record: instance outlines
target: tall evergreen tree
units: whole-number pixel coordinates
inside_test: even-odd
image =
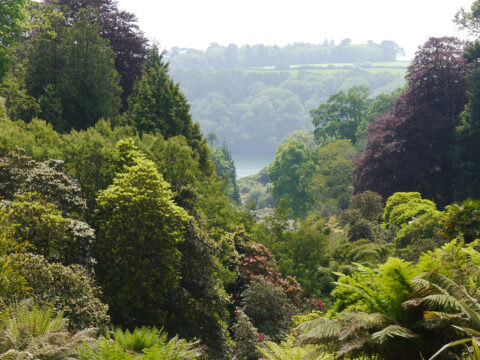
[[[141,75],[142,65],[146,58],[148,41],[139,29],[136,16],[130,12],[119,10],[117,1],[113,0],[44,0],[48,4],[54,4],[63,5],[63,11],[66,16],[68,23],[73,23],[81,19],[81,10],[90,7],[98,10],[99,14],[99,25],[98,32],[101,37],[109,41],[111,47],[115,54],[115,67],[120,76],[120,85],[122,89],[122,99],[123,109],[126,109],[128,97],[132,91],[134,82]]]
[[[63,25],[63,19],[56,17],[51,17],[53,24],[34,39],[27,58],[26,83],[30,94],[38,99],[42,107],[41,117],[52,123],[57,130],[66,131],[73,129],[84,129],[95,124],[101,118],[115,118],[118,114],[120,103],[120,94],[121,90],[118,84],[119,78],[114,66],[114,55],[107,42],[98,35],[99,26],[95,12],[85,10],[82,13],[83,19],[68,27]]]
[[[157,46],[153,46],[144,65],[141,78],[135,83],[133,91],[129,99],[129,107],[126,114],[127,122],[133,126],[141,133],[152,132],[159,132],[166,138],[181,135],[185,137],[197,156],[204,171],[211,171],[211,166],[209,160],[207,144],[201,133],[199,123],[193,123],[190,112],[190,106],[180,88],[168,75],[168,66]]]

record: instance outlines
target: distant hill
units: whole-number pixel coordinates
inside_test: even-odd
[[[167,55],[173,67],[180,67],[186,69],[232,69],[242,67],[275,66],[282,66],[300,64],[335,63],[387,62],[395,61],[399,55],[405,55],[403,50],[395,41],[385,40],[378,44],[371,41],[366,44],[353,44],[350,38],[342,40],[337,46],[333,41],[325,40],[322,44],[296,43],[281,47],[277,46],[268,46],[263,44],[238,46],[234,44],[224,46],[214,43],[209,46],[205,51],[193,49],[173,47]]]
[[[347,90],[354,86],[364,86],[369,88],[373,95],[383,92],[390,92],[404,85],[404,78],[409,62],[395,62],[395,57],[402,52],[395,42],[388,42],[354,45],[345,41],[336,46],[330,43],[323,45],[295,44],[280,48],[260,45],[239,47],[214,45],[203,51],[188,49],[173,49],[169,56],[170,68],[174,79],[179,82],[192,106],[191,109],[194,121],[199,122],[204,134],[214,131],[221,141],[225,141],[235,157],[256,155],[273,156],[277,146],[285,136],[293,131],[301,129],[313,129],[309,111],[327,100],[330,95],[339,90]],[[340,58],[336,49],[342,49],[350,52],[350,57],[344,56],[345,61],[322,63],[320,55],[323,50],[329,54],[325,59]],[[247,56],[241,54],[260,53],[262,49],[264,56]],[[386,44],[393,50],[387,57]],[[352,57],[361,60],[357,62],[351,61]],[[281,64],[282,59],[291,59]]]

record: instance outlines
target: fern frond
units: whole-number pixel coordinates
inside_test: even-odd
[[[369,333],[383,327],[390,325],[393,321],[384,315],[379,313],[374,313],[370,314],[368,313],[359,312],[355,313],[345,313],[341,314],[341,320],[343,324],[343,328],[338,337],[339,340],[342,341],[352,338],[357,337],[360,332],[365,333]]]
[[[369,339],[366,337],[360,337],[350,341],[342,343],[337,353],[339,357],[352,355],[357,352],[359,352],[366,347]]]
[[[260,347],[257,348],[266,360],[305,360],[307,359],[312,360],[333,360],[333,355],[325,352],[319,347],[310,345],[302,346],[294,346],[292,336],[285,341],[279,344],[270,341],[265,343]]]
[[[63,318],[62,314],[55,314],[54,309],[47,309],[39,308],[31,302],[23,302],[14,308],[9,317],[4,323],[4,329],[0,335],[3,340],[2,345],[4,353],[0,355],[0,359],[30,359],[55,360],[59,359],[66,360],[74,359],[78,346],[87,342],[93,341],[93,337],[96,333],[96,329],[89,329],[80,331],[73,335],[67,330],[67,320]]]
[[[448,312],[461,312],[462,309],[457,299],[453,296],[446,294],[433,294],[424,297],[423,299],[425,304],[432,308],[441,309]]]
[[[155,327],[151,328],[145,327],[137,328],[132,332],[127,329],[124,333],[121,329],[117,329],[113,334],[113,337],[123,348],[139,353],[144,349],[150,348],[157,344],[162,345],[166,343],[167,339],[167,335],[161,330],[159,330]]]
[[[414,339],[419,337],[414,333],[410,330],[404,327],[397,325],[390,325],[383,329],[372,334],[371,337],[373,340],[379,344],[382,344],[394,338]]]
[[[342,330],[343,327],[341,322],[336,319],[331,320],[327,319],[321,319],[325,321],[319,321],[319,319],[311,320],[309,331],[299,336],[299,340],[300,344],[319,344],[329,342],[337,338]],[[304,322],[296,329],[306,329]],[[314,324],[317,326],[310,326]]]
[[[462,314],[460,313],[454,314],[445,312],[437,311],[424,311],[424,319],[427,320],[448,320],[446,321],[455,320],[459,320],[463,318]]]

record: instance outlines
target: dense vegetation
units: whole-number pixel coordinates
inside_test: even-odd
[[[480,201],[478,197],[478,140],[478,42],[468,44],[453,38],[431,38],[420,48],[406,73],[407,86],[390,93],[373,93],[363,84],[351,83],[324,96],[310,111],[313,132],[303,129],[289,134],[279,145],[273,163],[257,175],[237,182],[234,163],[227,143],[218,146],[219,138],[214,132],[204,136],[191,114],[187,97],[171,77],[165,55],[147,41],[137,27],[134,15],[121,11],[112,0],[34,2],[15,0],[0,9],[0,46],[0,359],[146,359],[355,359],[480,358],[477,340],[480,333]],[[274,48],[265,60],[310,49],[314,52],[367,51],[390,61],[400,50],[390,42],[357,47],[346,42],[338,46]],[[456,22],[478,36],[480,2],[474,1],[471,11],[458,12]],[[205,62],[225,56],[235,47],[212,46],[205,54]],[[288,114],[288,97],[278,99],[279,112]],[[234,67],[230,60],[207,66]],[[274,79],[282,74],[259,74]]]
[[[276,148],[287,135],[293,131],[301,129],[311,130],[312,126],[309,111],[326,101],[332,94],[340,90],[347,91],[352,87],[361,86],[369,88],[372,94],[377,95],[383,92],[390,92],[404,85],[403,77],[408,63],[371,63],[371,61],[385,61],[381,58],[369,58],[371,49],[380,51],[378,45],[339,45],[333,49],[354,49],[358,56],[351,54],[341,58],[321,58],[309,56],[307,49],[316,49],[322,51],[331,47],[296,44],[296,45],[278,48],[278,52],[294,53],[287,64],[321,64],[317,65],[279,66],[275,57],[269,57],[268,52],[263,55],[257,55],[263,60],[257,65],[245,65],[240,61],[235,62],[235,66],[222,65],[215,60],[224,54],[222,49],[232,49],[234,44],[226,48],[213,44],[205,53],[192,50],[187,50],[177,55],[171,54],[168,58],[172,71],[172,75],[181,85],[192,105],[192,114],[205,132],[215,132],[221,140],[225,142],[235,156],[250,156],[267,155],[273,157]],[[208,65],[197,67],[192,59],[193,55],[212,60]],[[243,47],[237,50],[240,58],[244,60]],[[252,48],[262,54],[261,46],[253,46]],[[389,61],[396,59],[393,54]]]

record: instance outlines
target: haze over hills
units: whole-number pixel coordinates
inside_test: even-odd
[[[127,0],[2,0],[0,8],[0,359],[85,360],[249,360],[480,359],[480,146],[480,0],[473,1],[470,10],[458,9],[460,1],[414,0],[395,2],[376,0],[299,1],[245,0],[238,2],[219,0],[154,2],[147,0],[133,0],[139,11],[148,9],[163,38],[195,41],[238,36],[242,45],[249,34],[259,46],[212,45],[204,51],[174,47],[168,57],[138,22],[135,14],[121,9]],[[367,40],[371,33],[420,45],[410,63],[397,61],[402,52],[395,42],[377,40],[355,45],[349,39],[271,47],[267,35],[285,40],[334,33],[339,37],[346,32]],[[237,157],[239,153],[273,162],[258,173],[238,180],[230,146]],[[469,43],[456,37],[439,35],[433,24],[440,23],[446,29],[454,16],[456,25],[478,39]]]
[[[330,95],[339,90],[346,90],[355,86],[366,86],[373,96],[382,92],[390,92],[404,85],[403,77],[409,62],[395,62],[396,58],[404,54],[403,49],[393,41],[384,41],[380,43],[352,44],[351,39],[345,39],[338,44],[327,40],[320,44],[295,43],[284,47],[259,45],[239,47],[233,44],[226,46],[213,44],[206,50],[172,48],[167,54],[172,76],[180,85],[189,100],[194,121],[199,122],[204,133],[216,132],[221,142],[225,141],[236,159],[263,157],[272,158],[277,147],[284,137],[296,130],[313,128],[309,112],[326,101]]]

